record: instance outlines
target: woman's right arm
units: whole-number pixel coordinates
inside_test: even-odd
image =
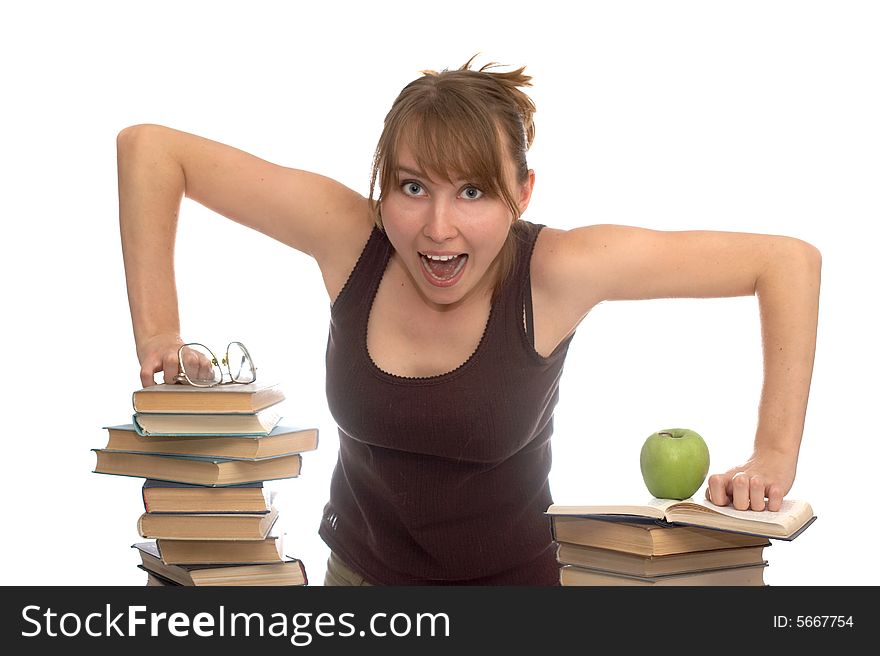
[[[120,131],[117,140],[120,228],[129,301],[142,385],[154,385],[153,375],[161,370],[167,383],[178,373],[177,350],[182,343],[174,271],[174,250],[177,219],[184,195],[228,218],[259,231],[317,259],[330,294],[343,283],[373,224],[367,199],[334,180],[316,174],[279,166],[218,142],[158,125],[136,125]]]

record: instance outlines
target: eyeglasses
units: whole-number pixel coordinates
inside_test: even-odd
[[[209,348],[199,343],[186,343],[178,349],[178,357],[180,373],[175,377],[175,382],[189,384],[196,387],[212,387],[226,384],[239,383],[243,384],[252,383],[256,380],[256,368],[247,349],[241,342],[233,341],[228,344],[224,356],[219,360]]]

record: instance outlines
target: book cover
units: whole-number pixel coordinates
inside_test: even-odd
[[[280,422],[282,416],[271,408],[252,413],[224,414],[220,413],[206,414],[146,413],[137,413],[132,416],[132,423],[137,433],[142,436],[267,436]]]
[[[161,559],[165,564],[176,565],[219,564],[255,564],[284,562],[284,533],[278,532],[274,528],[264,540],[196,540],[156,539],[156,545]]]
[[[246,384],[227,384],[206,388],[201,388],[185,384],[159,384],[134,391],[132,395],[132,405],[135,413],[146,412],[175,413],[252,413],[282,402],[285,398],[279,384],[255,383]]]
[[[142,435],[136,428],[134,423],[103,427],[108,431],[108,439],[105,449],[112,450],[169,455],[192,455],[250,459],[315,450],[318,444],[318,429],[276,425],[267,435],[250,435],[244,436],[222,435],[207,436],[195,435]]]
[[[274,506],[269,513],[212,514],[208,513],[193,514],[171,513],[143,513],[138,520],[137,526],[138,534],[145,538],[185,540],[264,540],[277,520],[278,511]]]
[[[662,524],[700,527],[783,540],[793,540],[815,521],[816,517],[810,504],[804,500],[784,499],[780,511],[768,511],[738,510],[730,506],[717,506],[706,500],[690,498],[685,500],[655,499],[640,505],[634,504],[569,505],[552,504],[545,513],[551,516],[597,517],[610,521],[629,521],[636,517],[655,521]]]
[[[171,456],[92,449],[96,454],[97,460],[94,472],[98,473],[148,478],[209,486],[224,486],[244,483],[297,477],[301,471],[302,456],[298,454],[271,457],[258,460],[238,460],[191,456]]]
[[[551,515],[551,528],[553,539],[557,541],[609,549],[647,556],[658,556],[727,548],[763,545],[768,541],[766,537],[691,526],[682,526],[666,524],[652,518],[631,516],[626,518],[618,518]]]
[[[246,565],[168,565],[162,562],[155,540],[133,544],[132,548],[137,549],[141,556],[141,566],[148,572],[182,585],[195,586],[288,586],[307,585],[308,581],[305,569],[300,560],[286,556],[283,562],[266,564]]]
[[[138,567],[147,574],[147,580],[146,587],[155,587],[178,586],[182,585],[154,573],[139,564]]]
[[[560,567],[560,583],[564,586],[572,585],[589,586],[756,586],[764,586],[764,569],[768,566],[766,561],[756,565],[747,565],[660,576],[637,576],[568,565]]]
[[[145,512],[162,513],[269,513],[275,493],[264,486],[262,481],[217,487],[152,479],[147,478],[142,487],[142,499]]]
[[[567,543],[557,543],[557,560],[560,564],[577,566],[639,576],[653,576],[675,574],[735,566],[754,565],[766,562],[763,555],[765,548],[772,544],[766,539],[762,545],[717,549],[659,556],[650,555],[646,556],[608,549]]]

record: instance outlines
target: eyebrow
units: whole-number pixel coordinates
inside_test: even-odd
[[[437,182],[425,172],[417,169],[413,169],[405,166],[397,166],[396,169],[398,174],[403,173],[415,176],[416,177],[426,179],[431,183]],[[452,182],[459,183],[463,183],[468,181],[467,177]]]
[[[398,172],[406,173],[414,176],[419,177],[430,179],[427,174],[423,171],[402,166],[397,166],[396,168]]]

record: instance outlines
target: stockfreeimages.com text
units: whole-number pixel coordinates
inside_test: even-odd
[[[450,637],[450,621],[447,613],[373,613],[360,629],[354,613],[322,613],[302,612],[289,615],[281,612],[267,614],[259,612],[228,612],[223,605],[214,612],[199,612],[192,616],[182,612],[151,612],[143,605],[126,606],[124,610],[115,611],[107,603],[103,612],[92,612],[83,617],[73,612],[61,613],[35,605],[24,606],[21,617],[27,625],[20,634],[24,637],[75,637],[83,634],[92,637],[127,637],[162,636],[185,637],[192,635],[209,638],[231,636],[288,638],[294,646],[307,646],[317,637],[423,637]]]

